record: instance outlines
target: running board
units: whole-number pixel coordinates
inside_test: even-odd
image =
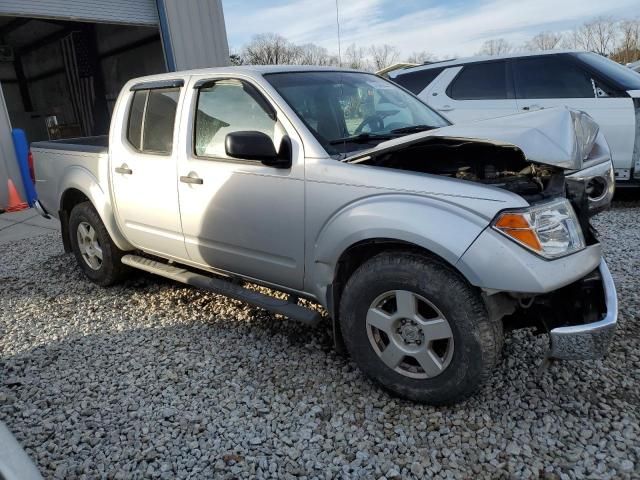
[[[176,281],[242,301],[275,313],[280,314],[309,326],[316,326],[321,320],[321,314],[289,301],[280,299],[247,289],[228,280],[209,276],[191,271],[185,268],[164,263],[135,255],[128,254],[122,257],[122,263],[138,269]]]

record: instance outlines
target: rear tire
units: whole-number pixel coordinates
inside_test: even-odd
[[[472,287],[454,270],[442,263],[415,253],[386,252],[372,258],[357,269],[347,282],[340,301],[340,323],[345,344],[352,358],[365,374],[390,392],[410,400],[436,405],[456,403],[468,397],[475,392],[487,381],[499,359],[503,334],[501,321],[491,321],[478,291]]]
[[[121,263],[121,259],[125,252],[119,249],[114,243],[96,210],[90,202],[84,202],[75,206],[71,212],[69,222],[69,233],[71,245],[78,264],[88,278],[93,282],[102,286],[110,286],[121,280],[127,272],[127,267]]]

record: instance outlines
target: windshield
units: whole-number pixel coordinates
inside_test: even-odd
[[[626,90],[640,90],[640,74],[627,67],[621,65],[609,59],[594,53],[577,53],[578,57],[593,68],[601,72],[607,77],[616,82]]]
[[[329,154],[343,154],[369,148],[380,142],[408,134],[449,125],[447,121],[418,99],[392,83],[372,74],[334,71],[315,71],[266,74],[265,78],[278,92],[303,121]]]

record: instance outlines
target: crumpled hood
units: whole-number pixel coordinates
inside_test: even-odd
[[[380,143],[374,148],[363,151],[343,161],[358,163],[359,159],[419,142],[430,137],[447,137],[464,138],[497,144],[517,146],[529,161],[577,171],[582,168],[586,144],[593,142],[598,134],[597,125],[586,114],[561,107],[547,109],[468,123],[462,123],[406,136]],[[584,130],[590,130],[586,136]]]

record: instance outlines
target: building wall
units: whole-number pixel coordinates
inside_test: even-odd
[[[186,2],[182,0],[157,0],[164,46],[168,59],[169,69],[181,70],[221,66],[229,65],[229,51],[222,5],[221,0],[190,0]]]

